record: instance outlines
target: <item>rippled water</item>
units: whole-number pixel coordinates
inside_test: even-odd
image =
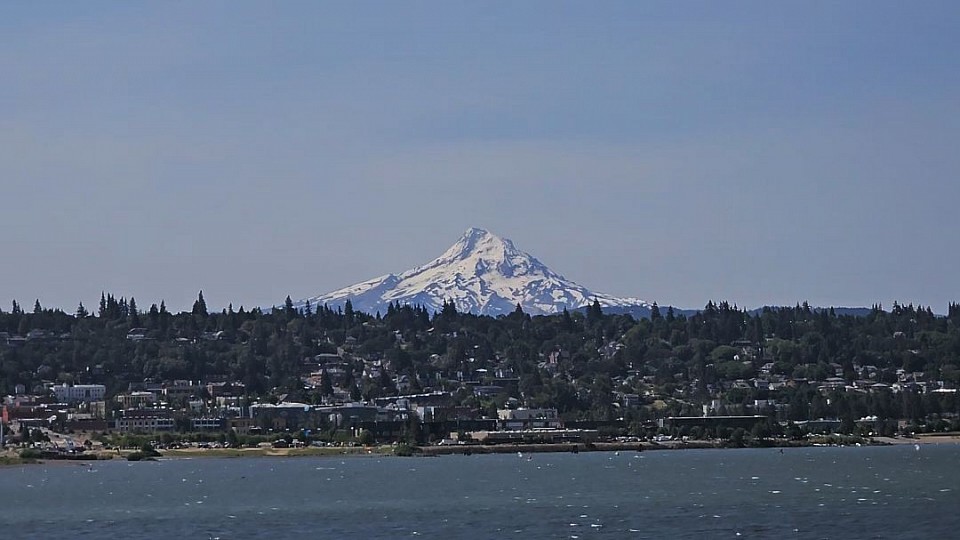
[[[928,446],[918,451],[912,447],[769,449],[515,455],[449,456],[434,458],[302,458],[186,459],[155,462],[95,462],[91,465],[61,464],[0,469],[0,529],[15,533],[9,538],[155,538],[181,536],[192,538],[289,538],[306,535],[322,538],[893,538],[956,538],[960,531],[960,445]]]

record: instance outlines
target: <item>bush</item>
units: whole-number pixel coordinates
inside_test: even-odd
[[[19,454],[20,458],[25,459],[38,459],[42,457],[42,454],[40,450],[32,448],[27,448],[20,451]]]
[[[134,452],[142,455],[142,457],[160,457],[161,455],[150,443],[144,442],[141,446],[140,452]]]
[[[136,451],[129,454],[126,459],[129,461],[156,461],[156,457],[160,456],[159,452],[154,451],[153,454],[147,454],[140,451]]]
[[[358,442],[365,446],[369,446],[375,444],[375,439],[372,432],[369,430],[364,429],[360,433],[358,437]]]
[[[729,444],[734,447],[738,448],[742,448],[744,445],[744,440],[746,432],[743,428],[737,427],[731,434],[729,438]]]

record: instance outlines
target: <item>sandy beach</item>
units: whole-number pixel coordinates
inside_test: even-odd
[[[874,440],[887,444],[918,444],[922,445],[935,444],[960,444],[960,433],[955,432],[949,433],[927,434],[919,434],[915,437],[910,438],[906,437],[874,437]]]

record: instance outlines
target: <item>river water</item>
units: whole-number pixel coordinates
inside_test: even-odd
[[[393,457],[182,459],[132,463],[123,461],[54,464],[0,469],[0,533],[6,538],[297,538],[602,538],[960,538],[960,445],[927,445],[917,450],[912,446],[847,448],[700,450],[563,454],[446,456],[433,458],[397,458]]]

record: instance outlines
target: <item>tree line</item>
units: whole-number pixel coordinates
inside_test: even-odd
[[[104,383],[112,396],[146,380],[223,378],[244,383],[251,398],[286,397],[317,404],[335,391],[327,376],[318,388],[304,388],[305,359],[345,352],[337,385],[359,400],[433,389],[452,390],[462,404],[490,411],[513,399],[530,406],[556,407],[566,419],[644,421],[667,414],[699,414],[703,405],[719,399],[725,412],[745,412],[755,400],[772,399],[787,406],[785,414],[792,419],[831,417],[853,420],[868,415],[919,421],[960,412],[955,394],[883,393],[823,395],[812,382],[838,376],[848,383],[866,376],[879,383],[894,384],[907,372],[931,384],[960,385],[960,305],[951,303],[946,316],[935,315],[930,307],[896,304],[888,311],[877,304],[864,316],[838,314],[832,309],[814,309],[806,303],[751,312],[726,302],[708,302],[702,310],[689,316],[653,305],[649,319],[605,313],[599,304],[550,316],[530,316],[521,309],[497,318],[459,312],[451,301],[434,314],[419,306],[391,304],[385,313],[368,314],[354,310],[348,301],[343,307],[295,306],[288,296],[283,305],[267,310],[232,307],[209,312],[201,291],[191,310],[172,314],[162,301],[142,311],[135,300],[104,293],[94,314],[81,304],[74,313],[41,307],[39,300],[28,313],[14,301],[10,311],[0,311],[0,334],[32,337],[0,344],[0,394],[12,393],[17,385],[37,390],[45,380],[57,383]],[[728,383],[772,376],[800,382],[774,391]],[[476,397],[465,381],[503,385],[497,396]],[[626,409],[616,396],[637,393],[642,405]],[[365,375],[365,363],[378,360],[387,367],[374,376]],[[133,330],[143,339],[127,339]]]

